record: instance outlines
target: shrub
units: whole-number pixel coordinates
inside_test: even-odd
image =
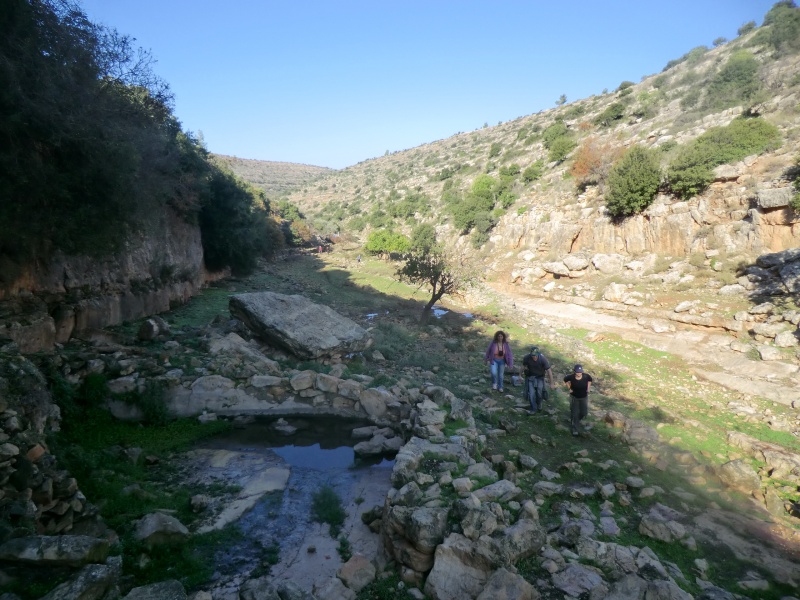
[[[775,4],[765,15],[762,28],[755,34],[751,41],[753,45],[763,44],[775,50],[778,56],[785,55],[800,50],[800,11],[792,0],[786,0]]]
[[[776,127],[759,118],[747,118],[739,117],[725,127],[716,127],[710,129],[680,151],[668,169],[667,180],[672,191],[679,197],[686,198],[699,194],[713,181],[713,170],[716,166],[740,160],[749,155],[764,152],[780,143],[780,133]]]
[[[564,118],[568,120],[572,120],[577,118],[581,116],[586,113],[586,106],[583,104],[578,104],[576,103],[569,107],[563,114]]]
[[[623,118],[625,110],[625,105],[620,102],[615,102],[610,105],[599,115],[595,118],[594,123],[601,127],[608,127],[613,123]]]
[[[400,253],[407,252],[410,248],[411,244],[409,239],[401,233],[384,230],[380,230],[371,232],[364,247],[365,251],[371,254],[379,254]]]
[[[744,51],[735,52],[720,70],[708,83],[705,106],[710,109],[720,109],[730,107],[742,102],[752,102],[756,101],[762,85],[758,77],[759,64],[750,52]]]
[[[557,120],[546,128],[542,133],[542,140],[546,148],[549,148],[555,139],[568,135],[569,131],[563,120]]]
[[[698,63],[703,56],[709,51],[708,47],[702,45],[692,49],[685,55],[685,59],[688,65],[692,65]]]
[[[621,152],[620,148],[607,143],[602,144],[595,138],[591,137],[586,139],[575,154],[573,162],[569,172],[575,180],[578,187],[584,190],[588,185],[604,184],[612,166],[620,156]]]
[[[714,40],[713,41],[712,43],[714,47],[718,47],[728,42],[727,38],[723,37],[719,37]]]
[[[752,31],[756,28],[756,22],[751,20],[741,25],[737,31],[738,36],[743,36]]]
[[[696,107],[699,103],[702,92],[701,88],[692,88],[682,97],[680,101],[680,105],[683,110],[688,110]]]
[[[634,82],[630,81],[623,81],[618,87],[616,91],[621,92],[635,85]]]
[[[541,159],[536,161],[527,167],[522,173],[522,178],[524,183],[530,183],[539,179],[540,179],[543,174],[544,170],[544,163]]]
[[[662,74],[655,78],[653,82],[653,86],[657,89],[661,89],[665,87],[670,79],[666,75]]]
[[[639,213],[651,204],[658,190],[661,178],[661,172],[658,160],[655,153],[639,146],[635,146],[613,167],[608,177],[609,191],[606,198],[608,211],[615,217],[624,217]]]
[[[500,155],[502,150],[502,145],[498,142],[496,142],[491,144],[488,156],[489,159],[494,158]]]
[[[577,143],[571,136],[562,136],[555,139],[551,144],[549,150],[549,155],[548,157],[551,162],[562,162],[577,145]]]

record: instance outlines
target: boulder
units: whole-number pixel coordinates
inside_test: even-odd
[[[91,563],[99,563],[104,562],[108,555],[110,547],[108,540],[85,536],[43,536],[39,535],[11,539],[0,546],[0,560],[15,563],[22,563],[43,566],[65,566],[76,567]]]
[[[541,596],[523,577],[516,573],[512,573],[504,568],[500,568],[492,574],[483,590],[477,598],[477,600],[536,600]]]
[[[143,542],[146,546],[151,548],[155,546],[183,541],[189,536],[189,531],[179,520],[174,517],[161,513],[156,512],[145,516],[137,522],[134,535],[135,539]]]
[[[355,554],[338,570],[337,577],[342,580],[347,587],[357,593],[372,582],[375,578],[376,574],[376,567],[366,556],[359,554]]]
[[[101,600],[119,597],[117,586],[121,572],[121,562],[119,558],[113,564],[95,564],[87,565],[67,581],[60,584],[39,600],[64,600],[68,599],[91,600]]]
[[[601,254],[593,255],[592,263],[597,270],[604,274],[616,274],[622,272],[624,265],[624,257],[618,254]]]
[[[586,593],[590,592],[598,586],[603,585],[603,578],[597,569],[576,563],[568,564],[564,570],[557,573],[552,576],[553,585],[567,594],[572,597],[578,597]]]
[[[788,206],[791,199],[795,193],[793,187],[790,186],[778,188],[766,188],[761,186],[757,186],[757,198],[758,206],[763,209],[768,209],[779,208]]]
[[[587,259],[581,256],[567,255],[562,260],[563,264],[571,271],[581,271],[587,269],[591,263]]]
[[[555,262],[548,262],[543,264],[542,267],[545,271],[554,275],[568,277],[570,273],[570,269],[561,261]]]
[[[717,469],[717,475],[725,486],[748,494],[758,491],[761,487],[761,482],[757,473],[749,463],[741,459],[736,459],[723,464]]]
[[[795,261],[780,268],[779,273],[780,277],[790,294],[796,294],[800,293],[800,261]]]
[[[268,342],[286,349],[300,358],[309,359],[337,354],[361,352],[367,348],[371,342],[368,332],[354,322],[326,306],[313,303],[305,297],[297,295],[290,296],[271,292],[260,292],[231,296],[229,303],[231,314],[242,321],[254,332]]]
[[[434,600],[452,600],[477,597],[484,589],[492,571],[492,567],[488,560],[477,552],[475,544],[462,535],[454,533],[447,537],[443,543],[437,547],[434,559],[434,565],[426,581],[424,590],[425,594]]]
[[[186,600],[188,597],[182,584],[176,580],[171,580],[134,588],[123,600]]]
[[[776,347],[783,348],[789,348],[798,346],[800,344],[800,340],[798,338],[797,332],[789,331],[785,331],[776,335],[774,339],[774,343]]]

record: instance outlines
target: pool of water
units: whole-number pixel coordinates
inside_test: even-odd
[[[201,448],[260,456],[269,465],[288,467],[291,473],[285,490],[266,495],[236,522],[245,537],[217,556],[215,580],[222,589],[257,569],[264,570],[263,556],[266,548],[278,548],[279,562],[268,569],[274,581],[293,580],[309,591],[314,584],[334,576],[341,563],[335,547],[339,542],[330,536],[327,526],[314,521],[312,506],[314,496],[323,486],[330,486],[337,493],[348,516],[341,533],[351,543],[353,551],[374,555],[378,546],[378,536],[371,533],[361,521],[360,513],[382,503],[391,486],[390,477],[394,461],[387,458],[364,461],[354,455],[353,446],[361,440],[352,438],[352,430],[369,424],[362,421],[327,418],[285,419],[285,423],[296,428],[296,433],[288,436],[275,428],[276,419],[260,419],[239,429],[235,429],[203,442]],[[308,549],[311,545],[319,549],[312,554]],[[243,471],[239,475],[244,478],[250,474]]]

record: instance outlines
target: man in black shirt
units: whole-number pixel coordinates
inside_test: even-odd
[[[588,394],[591,388],[592,378],[589,374],[584,373],[581,365],[574,365],[573,373],[564,377],[564,382],[570,392],[570,407],[572,436],[578,436],[580,432],[580,422],[588,413]]]
[[[549,362],[541,352],[537,346],[533,346],[529,354],[523,358],[524,373],[526,377],[525,382],[525,397],[530,401],[531,407],[530,414],[535,414],[542,409],[542,404],[545,394],[545,382],[544,377],[547,373],[550,388],[554,389],[554,384],[551,366]]]

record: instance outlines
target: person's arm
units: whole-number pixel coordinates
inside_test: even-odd
[[[484,360],[485,364],[491,362],[492,356],[494,353],[494,346],[495,346],[494,342],[491,342],[485,354]]]
[[[588,382],[587,380],[587,396],[590,391],[592,382],[590,379]]]
[[[547,368],[546,372],[548,376],[549,382],[551,389],[554,389],[554,381],[552,372],[552,368]]]

